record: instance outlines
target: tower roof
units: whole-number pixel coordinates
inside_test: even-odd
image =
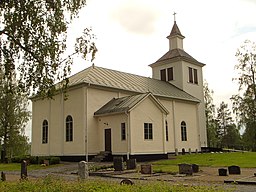
[[[183,38],[184,38],[186,37],[182,35],[180,31],[176,22],[177,21],[174,21],[174,25],[173,25],[170,35],[166,38],[178,35],[182,37]]]

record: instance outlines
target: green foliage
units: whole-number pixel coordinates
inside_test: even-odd
[[[56,81],[65,80],[61,86],[66,87],[68,82],[67,76],[69,75],[73,61],[73,57],[79,54],[85,59],[88,55],[92,59],[94,59],[96,48],[93,41],[94,37],[90,29],[85,29],[81,37],[78,37],[73,52],[67,54],[67,30],[72,23],[73,19],[78,17],[79,10],[86,5],[86,0],[47,0],[43,1],[33,0],[23,0],[21,1],[13,0],[0,1],[0,66],[5,69],[5,76],[9,77],[15,70],[18,70],[19,78],[17,80],[20,90],[27,93],[32,90],[34,92],[39,91],[40,95],[51,97],[56,88],[53,86]]]
[[[50,157],[49,161],[50,165],[59,164],[60,162],[60,158],[58,157]]]
[[[219,145],[217,129],[217,123],[215,119],[215,105],[213,104],[213,100],[212,95],[213,97],[213,91],[209,89],[208,83],[205,80],[204,83],[203,89],[204,93],[204,97],[205,111],[206,120],[207,138],[207,145],[210,147],[218,147]]]
[[[0,66],[0,126],[0,138],[2,146],[1,150],[3,153],[2,160],[9,158],[13,157],[11,156],[28,154],[29,145],[28,144],[28,138],[24,134],[24,130],[27,123],[30,117],[30,113],[28,110],[28,101],[25,94],[19,92],[19,88],[17,86],[16,80],[14,76],[11,78],[4,77],[3,73]]]
[[[230,153],[205,153],[201,154],[181,155],[177,156],[176,159],[158,161],[153,163],[153,169],[158,169],[158,166],[161,166],[161,168],[165,173],[165,167],[168,168],[168,166],[178,166],[178,164],[183,163],[193,164],[197,164],[201,166],[223,167],[225,167],[233,165],[237,165],[241,167],[242,168],[249,168],[256,167],[256,163],[255,159],[256,157],[256,153],[254,152],[234,152]]]
[[[60,158],[59,157],[49,156],[39,156],[38,158],[38,162],[39,164],[43,164],[44,162],[44,160],[49,160],[49,164],[52,165],[61,163],[60,162]]]
[[[251,150],[256,151],[256,93],[256,44],[253,42],[247,40],[237,51],[236,55],[238,63],[235,67],[239,75],[237,78],[233,79],[238,82],[239,86],[239,92],[237,95],[233,95],[231,99],[233,104],[233,111],[235,112],[236,116],[239,121],[239,126],[245,128],[245,131],[243,137],[243,141],[246,148]]]
[[[220,142],[220,147],[229,148],[241,149],[241,139],[239,131],[232,118],[230,110],[228,107],[228,104],[221,102],[219,107],[217,110],[217,117],[216,119],[218,127],[217,126],[218,138]]]
[[[21,191],[32,192],[36,191],[45,192],[51,191],[52,192],[81,192],[85,191],[92,192],[112,192],[116,191],[131,192],[145,192],[158,191],[165,192],[170,191],[174,192],[189,191],[199,192],[226,191],[227,189],[224,190],[223,188],[214,186],[215,187],[207,186],[185,186],[181,184],[179,185],[172,185],[166,182],[159,182],[161,181],[155,182],[137,183],[134,185],[120,185],[119,183],[102,181],[103,180],[88,181],[78,182],[80,181],[74,182],[64,182],[63,180],[50,177],[45,177],[47,178],[34,181],[26,181],[14,183],[15,182],[0,182],[0,191],[4,192]]]
[[[213,91],[209,89],[208,84],[205,80],[204,85],[204,96],[205,110],[206,122],[207,136],[208,146],[211,147],[215,147],[220,148],[224,147],[229,148],[241,149],[241,139],[239,131],[232,119],[231,113],[228,107],[228,105],[223,102],[221,102],[219,107],[217,109],[217,117],[215,114],[215,104],[214,106],[213,101],[212,94],[213,96]]]
[[[14,163],[20,163],[24,160],[25,160],[31,164],[43,164],[44,162],[44,160],[49,160],[49,164],[51,165],[58,164],[60,163],[60,159],[59,157],[49,156],[42,156],[38,157],[32,156],[26,156],[22,155],[24,156],[16,156],[12,158],[11,157],[11,162]]]

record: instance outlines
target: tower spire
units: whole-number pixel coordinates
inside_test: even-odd
[[[169,38],[169,48],[170,50],[177,49],[183,49],[183,39],[185,38],[181,33],[176,22],[176,14],[178,13],[174,12],[173,14],[174,18],[174,22],[171,32],[167,38],[168,40]]]

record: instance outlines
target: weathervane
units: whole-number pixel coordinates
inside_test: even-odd
[[[173,13],[174,17],[174,22],[176,22],[176,14],[178,13],[175,12]]]

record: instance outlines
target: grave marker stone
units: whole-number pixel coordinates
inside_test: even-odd
[[[152,166],[151,164],[143,164],[145,165],[141,165],[141,174],[152,174],[153,173]]]
[[[88,166],[87,162],[83,161],[80,161],[78,164],[78,174],[80,178],[80,179],[84,179],[88,178],[89,175]]]
[[[136,169],[137,165],[136,164],[136,159],[128,159],[126,163],[127,163],[127,170]]]
[[[192,165],[190,164],[179,164],[179,174],[193,175],[191,174],[193,174]]]
[[[114,166],[113,164],[114,168],[114,170],[117,171],[123,171],[124,169],[123,161],[123,157],[114,157],[113,162]]]
[[[21,163],[21,178],[22,180],[27,179],[27,163],[24,159]]]
[[[227,176],[227,169],[221,168],[219,170],[218,168],[219,176]]]
[[[239,166],[238,166],[232,165],[234,166],[229,166],[228,168],[229,174],[241,174],[241,171]]]

